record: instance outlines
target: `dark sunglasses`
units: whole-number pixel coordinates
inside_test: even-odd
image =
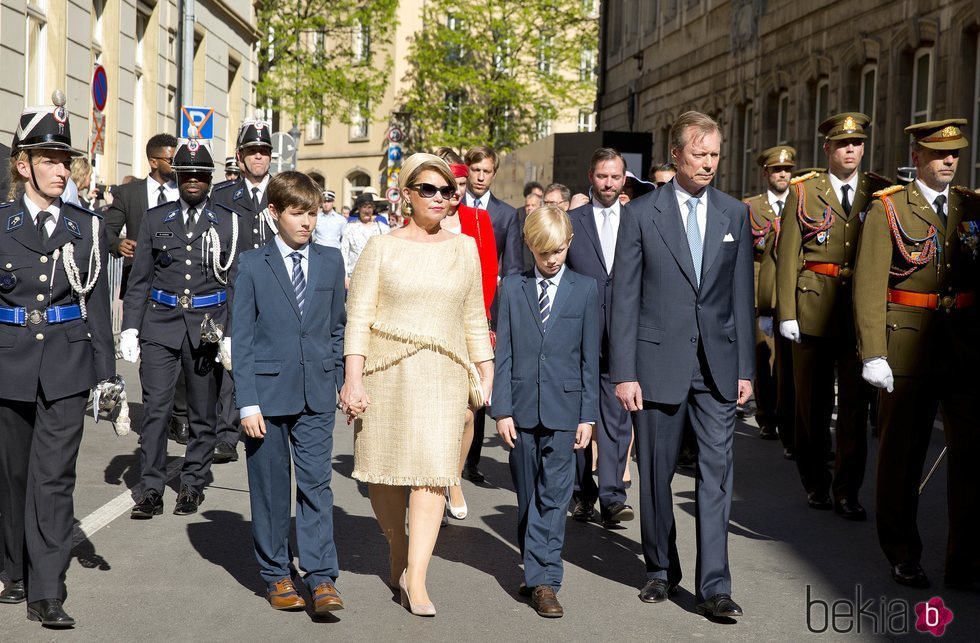
[[[438,192],[444,200],[449,200],[457,193],[457,187],[453,186],[449,186],[437,187],[428,183],[419,183],[408,188],[415,191],[424,198],[432,198]]]

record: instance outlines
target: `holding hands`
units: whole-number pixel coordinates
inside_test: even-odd
[[[340,402],[339,407],[346,414],[348,424],[352,423],[359,415],[365,412],[371,401],[368,396],[361,380],[348,378],[345,381],[340,393]]]

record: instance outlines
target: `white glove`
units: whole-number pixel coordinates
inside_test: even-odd
[[[798,343],[800,342],[801,334],[797,320],[793,319],[794,320],[786,320],[779,323],[779,331],[782,336],[791,341]]]
[[[888,392],[893,392],[893,387],[894,379],[892,371],[886,359],[881,357],[877,357],[871,359],[864,363],[862,371],[862,378],[870,384],[878,388],[884,389]]]
[[[140,349],[138,339],[138,329],[125,329],[120,334],[119,346],[123,359],[134,364],[139,359]]]
[[[223,337],[219,343],[219,354],[218,359],[227,372],[231,372],[232,368],[231,353],[231,337]]]
[[[773,337],[773,318],[770,316],[760,316],[758,320],[758,325],[763,334],[769,337]]]

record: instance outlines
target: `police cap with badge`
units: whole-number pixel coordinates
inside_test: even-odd
[[[208,140],[197,138],[197,130],[193,126],[189,128],[188,137],[180,139],[171,164],[173,170],[178,173],[213,173],[215,167]]]
[[[237,140],[237,148],[240,149],[259,146],[272,148],[271,132],[271,126],[269,122],[257,119],[250,119],[243,122],[239,129]]]
[[[54,150],[68,152],[72,157],[83,156],[83,152],[72,147],[70,129],[69,116],[66,107],[66,95],[60,90],[55,90],[52,95],[53,106],[30,107],[22,112],[11,146],[11,158],[22,151],[31,155],[33,150]],[[32,184],[39,189],[34,172],[34,167],[32,162],[30,166]]]
[[[818,128],[819,132],[824,135],[826,141],[854,139],[863,139],[868,138],[864,130],[870,125],[870,119],[867,115],[857,112],[848,112],[834,115],[822,122]]]
[[[916,143],[925,148],[942,151],[958,150],[968,146],[968,141],[963,134],[962,127],[967,126],[967,120],[960,118],[949,119],[925,122],[907,126],[904,131],[914,137]]]

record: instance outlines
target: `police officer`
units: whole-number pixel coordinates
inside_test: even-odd
[[[780,371],[773,334],[773,324],[775,260],[771,250],[777,236],[788,193],[792,171],[795,164],[795,149],[788,146],[776,146],[763,151],[756,160],[763,173],[767,188],[766,192],[744,200],[749,207],[750,219],[753,241],[756,293],[757,328],[756,333],[756,382],[754,387],[757,411],[755,416],[760,428],[760,438],[774,440],[778,437],[782,439],[785,447],[792,449],[792,405],[788,414],[781,414],[778,403],[780,391]],[[792,391],[791,370],[784,374],[789,378],[788,388]],[[792,401],[792,394],[783,392],[785,405],[787,396]]]
[[[215,440],[216,404],[222,370],[216,362],[223,331],[225,344],[230,336],[230,302],[239,241],[239,215],[207,200],[214,166],[208,143],[193,137],[180,140],[173,162],[180,194],[179,200],[149,209],[141,224],[129,287],[125,297],[120,349],[125,360],[134,362],[142,355],[140,366],[144,411],[140,443],[140,496],[130,515],[135,519],[147,519],[162,513],[166,465],[167,433],[178,369],[185,374],[190,432],[174,515],[194,514],[204,498],[203,489],[210,469]]]
[[[912,157],[917,177],[912,183],[876,192],[860,240],[855,279],[855,318],[864,379],[880,389],[878,412],[879,441],[876,504],[877,529],[880,544],[892,567],[891,576],[898,583],[915,587],[929,586],[921,564],[922,544],[917,527],[918,487],[938,408],[942,404],[948,459],[948,506],[949,530],[945,566],[945,585],[951,588],[980,590],[980,487],[976,480],[976,455],[980,450],[980,434],[977,430],[980,383],[980,343],[976,340],[980,319],[976,299],[980,276],[980,198],[971,190],[951,186],[962,151],[969,144],[961,132],[968,122],[962,118],[913,124],[904,130],[914,138]]]
[[[233,182],[237,181],[240,176],[240,171],[237,164],[237,160],[235,156],[229,156],[225,158],[225,180],[228,181]],[[217,189],[217,184],[214,189]]]
[[[860,377],[861,365],[857,358],[852,305],[852,281],[858,236],[872,192],[885,185],[859,171],[869,118],[861,113],[842,113],[825,120],[818,128],[825,138],[823,148],[828,160],[828,172],[813,172],[793,179],[780,232],[776,280],[779,333],[794,342],[792,356],[796,394],[795,458],[810,508],[835,511],[847,520],[866,520],[866,512],[858,498],[867,460],[867,426],[870,389]],[[829,428],[834,404],[834,371],[838,382],[836,435],[837,445],[833,481],[833,502],[830,496],[832,478],[825,461],[831,449]]]
[[[277,232],[267,208],[267,187],[270,180],[270,171],[272,149],[270,124],[265,121],[253,119],[243,122],[238,132],[236,153],[240,177],[235,181],[222,183],[213,190],[212,201],[236,212],[241,216],[241,240],[239,246],[243,251],[262,247],[273,238]],[[225,377],[219,396],[219,402],[217,438],[213,461],[217,464],[238,460],[237,445],[240,436],[239,415],[233,400],[234,387],[231,377]]]
[[[0,511],[4,533],[4,567],[11,581],[0,594],[0,603],[28,602],[27,617],[49,627],[72,627],[75,621],[63,610],[65,574],[69,563],[72,538],[75,468],[89,390],[116,376],[107,275],[107,246],[105,225],[97,214],[61,200],[69,175],[70,159],[83,154],[72,147],[64,93],[55,91],[54,105],[28,109],[21,115],[11,149],[12,180],[24,184],[23,198],[0,206],[0,364],[0,425],[4,429],[0,454]]]

